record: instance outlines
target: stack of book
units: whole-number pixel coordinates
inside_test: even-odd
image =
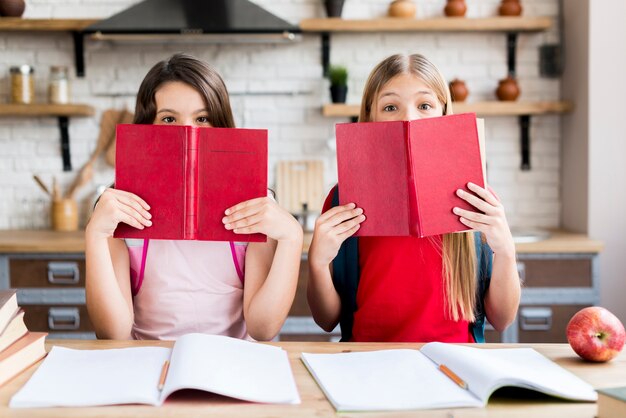
[[[46,355],[44,343],[47,333],[29,332],[24,321],[24,311],[18,306],[16,290],[0,290],[0,386],[1,386],[26,369],[38,361]]]

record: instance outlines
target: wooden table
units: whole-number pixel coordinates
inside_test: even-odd
[[[248,403],[202,392],[180,392],[171,396],[162,407],[131,405],[89,408],[11,409],[7,406],[10,398],[28,379],[36,369],[35,365],[0,389],[0,417],[8,418],[13,417],[184,417],[218,416],[239,417],[334,417],[336,413],[300,360],[300,352],[332,353],[348,349],[356,351],[396,348],[419,348],[422,344],[352,343],[321,343],[281,342],[276,344],[288,351],[293,371],[302,401],[301,405],[264,405]],[[579,403],[560,401],[546,397],[518,399],[497,397],[490,401],[487,408],[475,408],[379,413],[341,413],[342,417],[403,417],[408,416],[458,418],[465,417],[505,417],[510,418],[547,417],[594,418],[598,409],[596,403]],[[591,384],[596,388],[619,386],[626,386],[626,351],[609,363],[601,364],[586,363],[578,359],[569,346],[565,344],[506,345],[498,344],[479,345],[485,348],[526,347],[530,346]],[[139,346],[171,346],[171,342],[141,341],[48,340],[47,345],[48,350],[53,345],[82,349],[97,349]]]

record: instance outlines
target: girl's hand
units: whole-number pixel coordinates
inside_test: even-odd
[[[345,205],[333,207],[321,215],[316,221],[312,242],[309,251],[309,262],[312,266],[326,268],[337,255],[339,249],[342,243],[356,232],[360,228],[360,224],[365,220],[362,209],[357,207],[353,202]]]
[[[150,218],[153,216],[147,211],[151,208],[146,202],[135,194],[111,188],[107,188],[102,194],[96,206],[87,226],[87,230],[92,233],[99,234],[107,238],[112,237],[114,231],[119,223],[122,222],[139,229],[143,229],[152,225]]]
[[[507,254],[514,257],[515,252],[515,248],[512,236],[505,216],[505,212],[503,206],[494,194],[490,191],[470,182],[467,188],[479,196],[476,196],[461,189],[457,190],[457,195],[482,212],[482,213],[466,210],[456,207],[452,211],[460,217],[460,221],[468,227],[479,231],[485,234],[488,243],[495,254]]]
[[[268,197],[257,198],[242,202],[224,211],[226,215],[222,220],[227,230],[231,230],[237,234],[244,234],[261,233],[277,241],[283,241],[294,240],[302,236],[302,228],[296,219],[288,212],[282,208],[272,199]]]

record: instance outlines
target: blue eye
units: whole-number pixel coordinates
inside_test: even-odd
[[[383,111],[387,112],[391,112],[397,110],[397,107],[394,105],[388,105],[383,108]]]

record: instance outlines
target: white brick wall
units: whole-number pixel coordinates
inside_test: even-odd
[[[270,129],[270,182],[273,182],[273,167],[278,160],[303,158],[324,159],[326,167],[326,183],[329,188],[336,178],[335,154],[327,143],[333,136],[334,124],[347,120],[321,117],[321,106],[329,101],[328,84],[321,76],[320,38],[316,35],[304,35],[302,42],[288,45],[132,44],[86,43],[86,78],[72,77],[73,101],[93,105],[97,112],[95,118],[72,118],[70,122],[72,161],[75,170],[81,167],[95,147],[101,112],[110,107],[133,109],[136,91],[147,70],[157,61],[179,51],[188,52],[208,61],[221,72],[230,91],[237,124],[243,127],[261,127]],[[422,52],[439,66],[448,79],[458,77],[465,80],[471,93],[470,100],[492,100],[498,80],[506,75],[505,35],[500,34],[402,34],[332,34],[331,62],[346,65],[350,71],[349,102],[359,102],[366,77],[377,62],[392,53]],[[504,203],[510,223],[517,227],[557,227],[560,222],[560,118],[556,116],[532,118],[532,172],[520,172],[519,129],[516,117],[487,118],[488,179]],[[15,119],[0,117],[0,228],[44,228],[49,226],[48,217],[49,202],[31,179],[35,172],[49,182],[55,175],[66,188],[77,172],[62,173],[57,122],[52,118]],[[25,63],[36,66],[37,99],[44,101],[49,66],[63,64],[73,69],[73,45],[69,35],[62,33],[41,34],[0,32],[0,101],[8,101],[8,67]],[[522,100],[560,99],[560,81],[540,78],[538,48],[542,43],[558,41],[558,31],[519,35],[517,61]],[[55,18],[105,18],[139,1],[132,0],[29,0],[24,17]],[[325,16],[321,0],[253,0],[293,24],[304,18]],[[385,15],[390,0],[346,0],[343,16],[347,18],[371,18]],[[112,182],[113,172],[103,161],[98,161],[92,183],[79,192],[84,222],[97,185]],[[524,15],[557,16],[558,0],[523,0]],[[468,0],[468,17],[481,17],[495,15],[500,0]],[[418,0],[418,17],[441,16],[446,0]]]

